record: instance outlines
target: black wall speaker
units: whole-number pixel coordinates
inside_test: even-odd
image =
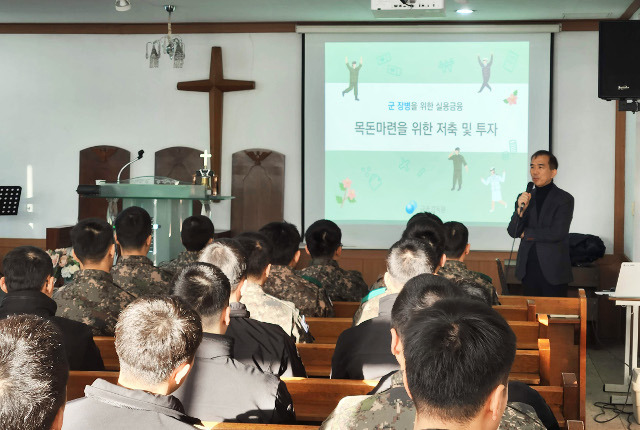
[[[637,51],[640,46],[640,21],[602,21],[599,25],[599,64],[598,87],[598,97],[606,100],[625,99],[640,99],[640,56]]]

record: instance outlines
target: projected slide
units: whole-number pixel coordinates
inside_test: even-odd
[[[462,221],[469,225],[506,225],[513,210],[513,201],[527,183],[529,102],[529,42],[409,42],[325,43],[325,161],[324,165],[325,217],[344,224],[381,223],[388,224],[403,223],[418,211],[431,211],[444,219]]]

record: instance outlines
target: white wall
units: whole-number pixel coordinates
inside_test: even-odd
[[[614,193],[615,119],[615,103],[597,99],[598,55],[598,32],[566,32],[555,35],[553,94],[552,148],[559,161],[559,167],[556,179],[556,184],[572,194],[575,199],[574,216],[570,232],[587,233],[597,235],[603,240],[609,254],[613,253]]]
[[[150,35],[2,35],[0,46],[4,58],[0,62],[0,92],[3,102],[0,106],[0,185],[23,185],[23,203],[19,217],[0,217],[0,237],[43,238],[46,227],[75,223],[77,214],[78,151],[84,148],[103,144],[120,146],[136,154],[139,149],[145,149],[145,158],[132,166],[132,176],[153,175],[155,151],[172,146],[187,146],[204,149],[209,147],[208,95],[201,93],[176,91],[176,82],[208,78],[211,46],[222,46],[224,71],[226,78],[256,81],[256,90],[225,94],[222,163],[222,193],[230,194],[231,154],[242,149],[262,146],[286,154],[285,219],[300,224],[300,164],[301,39],[297,34],[185,35],[186,57],[184,69],[172,69],[167,57],[161,57],[159,69],[150,69],[144,57],[145,43],[154,37]],[[215,223],[217,228],[229,228],[230,202],[215,205]],[[33,169],[33,197],[26,196],[27,178],[26,171],[29,164]],[[34,205],[34,213],[23,211],[27,202]]]
[[[300,190],[301,37],[295,34],[211,35],[185,35],[187,57],[184,69],[172,69],[163,56],[160,69],[147,69],[143,51],[149,35],[55,35],[5,35],[1,38],[0,93],[4,102],[0,106],[0,185],[27,185],[26,171],[29,164],[33,167],[33,197],[23,199],[23,205],[33,202],[35,210],[32,214],[22,211],[18,217],[0,217],[0,237],[43,238],[46,227],[74,223],[77,215],[78,153],[80,149],[101,144],[112,144],[126,148],[134,154],[140,149],[145,149],[145,158],[133,167],[132,176],[153,174],[153,152],[166,147],[179,145],[208,148],[208,99],[205,94],[176,91],[178,81],[201,79],[208,77],[211,46],[222,46],[225,77],[233,79],[256,80],[256,90],[225,94],[222,166],[223,193],[230,193],[230,165],[232,152],[251,147],[266,147],[286,154],[285,219],[300,225]],[[614,105],[597,99],[597,32],[556,34],[554,68],[553,145],[560,162],[557,184],[574,195],[577,202],[571,231],[598,234],[605,242],[608,254],[612,252],[613,222]],[[229,227],[229,202],[216,205],[216,227]]]

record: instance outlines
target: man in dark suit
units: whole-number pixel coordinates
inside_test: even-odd
[[[0,305],[0,320],[10,315],[28,314],[40,316],[53,322],[60,330],[63,336],[68,362],[71,370],[105,370],[99,350],[94,342],[91,328],[84,323],[61,317],[55,315],[57,308],[56,302],[51,298],[55,281],[53,276],[52,261],[48,254],[41,249],[31,246],[20,246],[11,251],[3,258],[3,267],[5,271],[5,277],[0,278],[0,287],[7,295]]]
[[[523,282],[525,295],[559,297],[566,296],[568,284],[573,280],[569,251],[568,234],[573,215],[574,199],[571,195],[554,184],[553,179],[557,173],[558,163],[556,157],[548,151],[538,151],[531,157],[530,172],[535,187],[531,193],[525,192],[520,195],[507,230],[511,237],[521,238],[517,259],[516,276]]]

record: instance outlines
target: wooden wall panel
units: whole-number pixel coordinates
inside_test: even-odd
[[[14,238],[0,238],[0,273],[2,270],[2,260],[6,254],[14,248],[19,246],[23,246],[27,245],[34,246],[45,249],[46,243],[46,239],[36,239]]]

